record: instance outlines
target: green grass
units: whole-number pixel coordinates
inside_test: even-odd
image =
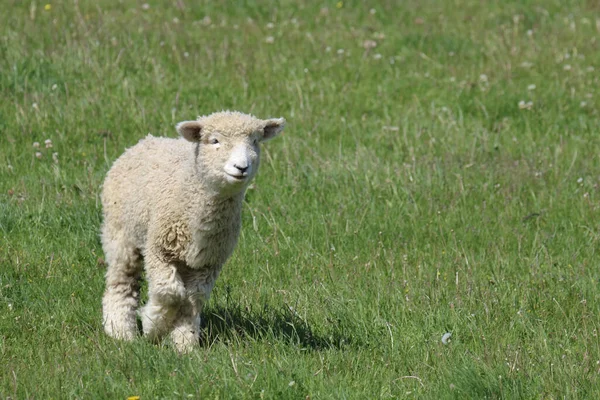
[[[600,197],[600,8],[596,1],[423,1],[337,2],[253,1],[149,1],[147,9],[136,1],[55,1],[47,11],[44,2],[8,0],[0,19],[0,398],[241,398],[361,399],[368,398],[501,398],[588,399],[600,396],[599,282]],[[129,343],[115,342],[101,331],[101,302],[104,268],[99,237],[99,187],[113,160],[148,133],[175,137],[174,124],[221,109],[234,109],[264,117],[285,117],[289,123],[282,138],[266,144],[261,171],[246,199],[240,243],[222,273],[203,319],[202,348],[180,357],[167,345],[156,346],[142,339]],[[364,40],[376,40],[377,47],[365,51]],[[453,332],[450,344],[440,342],[445,332]]]

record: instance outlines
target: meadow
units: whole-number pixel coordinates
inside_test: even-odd
[[[518,399],[587,399],[600,397],[599,279],[600,221],[600,4],[595,0],[419,1],[217,1],[5,0],[0,18],[0,399],[106,398],[301,399]],[[109,166],[122,152],[147,134],[176,137],[175,123],[226,108],[288,121],[283,136],[264,145],[261,169],[245,200],[240,244],[222,272],[204,315],[200,349],[180,356],[167,343],[155,346],[142,338],[128,343],[111,340],[102,330],[101,305],[105,268],[99,237],[101,184]]]

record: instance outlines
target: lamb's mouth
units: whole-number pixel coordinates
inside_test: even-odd
[[[246,179],[247,177],[247,175],[243,174],[238,175],[234,175],[229,173],[225,173],[228,174],[226,175],[232,178],[237,181],[242,181]]]

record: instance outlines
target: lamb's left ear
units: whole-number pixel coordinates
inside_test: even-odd
[[[266,141],[271,139],[275,137],[283,130],[285,126],[285,122],[286,122],[284,118],[278,118],[272,119],[265,120],[264,134],[262,140],[262,141]]]
[[[201,138],[202,134],[202,126],[199,121],[185,121],[177,124],[176,129],[181,136],[187,140],[191,142],[199,142]]]

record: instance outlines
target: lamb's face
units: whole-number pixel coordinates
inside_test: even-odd
[[[196,121],[186,121],[177,125],[177,129],[182,136],[190,141],[198,143],[197,155],[196,160],[202,172],[202,179],[216,190],[227,192],[241,190],[248,185],[257,172],[260,161],[260,143],[276,136],[284,128],[285,120],[281,119],[260,120],[244,114],[231,112],[222,112],[203,117]]]
[[[259,143],[260,137],[258,132],[253,132],[242,135],[231,136],[219,131],[207,132],[206,138],[201,140],[198,161],[202,163],[202,170],[207,170],[211,172],[208,175],[220,186],[240,186],[248,183],[254,176],[257,172],[260,160],[260,150]]]

